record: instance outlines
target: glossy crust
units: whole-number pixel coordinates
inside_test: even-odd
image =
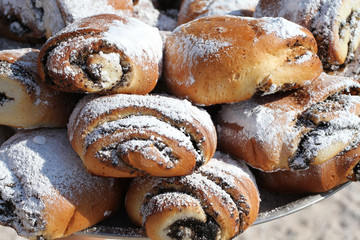
[[[39,55],[38,64],[38,69],[41,79],[51,87],[62,91],[73,92],[122,93],[145,94],[149,92],[155,87],[161,70],[162,58],[162,41],[158,30],[134,18],[119,16],[111,14],[104,14],[81,19],[68,26],[56,35],[48,40],[42,48]]]
[[[335,105],[328,105],[324,104],[326,111],[322,111],[322,105],[329,97],[345,91],[345,99],[347,94],[354,94],[354,98],[358,99],[359,83],[350,78],[327,75],[324,73],[311,84],[301,89],[277,95],[257,97],[250,100],[223,107],[218,116],[217,126],[220,149],[243,159],[255,168],[265,171],[274,171],[282,169],[297,169],[306,168],[310,165],[317,165],[325,162],[344,150],[353,139],[346,139],[356,133],[356,129],[359,112],[359,102],[337,102],[329,102]],[[317,155],[305,160],[297,159],[298,154],[302,153],[311,154],[311,149],[317,146],[324,146],[324,150],[319,150]],[[326,130],[330,123],[338,123],[341,131],[337,131],[337,127],[328,128],[330,132],[323,136],[334,136],[334,139],[322,138],[320,133],[312,131],[319,129]],[[315,136],[317,144],[311,143],[301,149],[302,143],[307,141],[308,136]],[[308,111],[318,104],[320,111]],[[346,133],[348,127],[350,134]],[[343,103],[347,103],[343,106],[339,106]]]
[[[357,33],[359,30],[358,18],[359,12],[358,8],[360,1],[356,0],[324,0],[326,1],[314,0],[297,1],[289,0],[260,0],[254,14],[257,17],[282,17],[306,27],[313,33],[317,41],[319,50],[319,55],[323,63],[325,68],[335,69],[339,66],[352,60],[359,45],[360,39]]]
[[[179,176],[191,173],[196,168],[209,161],[216,149],[216,130],[208,113],[192,105],[188,102],[170,97],[150,95],[145,96],[139,95],[132,95],[119,94],[95,98],[91,96],[84,98],[77,106],[71,116],[68,126],[68,131],[72,146],[82,159],[86,167],[91,173],[102,176],[123,177],[133,177],[148,174],[156,176]]]
[[[32,130],[17,133],[1,146],[0,153],[1,180],[0,187],[0,221],[2,225],[13,227],[20,235],[29,239],[54,239],[67,236],[99,222],[117,210],[122,201],[125,185],[119,179],[101,178],[92,176],[85,171],[79,158],[73,151],[66,135],[66,130],[62,129]],[[66,168],[68,172],[60,172]]]
[[[65,95],[50,88],[41,81],[36,70],[36,64],[39,51],[35,49],[17,49],[13,50],[6,50],[0,51],[0,115],[0,124],[20,128],[51,127],[65,127],[71,112],[71,97],[66,97]]]
[[[183,0],[180,9],[178,17],[178,25],[180,25],[199,18],[204,17],[216,15],[225,15],[248,16],[252,16],[256,6],[259,0],[222,0],[218,1],[204,0]]]
[[[293,171],[287,170],[270,173],[259,171],[256,173],[258,184],[272,191],[284,193],[320,193],[328,191],[341,184],[351,181],[358,181],[357,173],[354,170],[356,166],[360,161],[360,148],[359,147],[340,154],[320,165],[311,165],[308,169],[299,171]]]
[[[207,105],[235,102],[249,99],[257,92],[263,92],[270,93],[275,91],[299,87],[314,80],[322,71],[322,65],[316,54],[317,50],[315,39],[308,30],[281,18],[264,18],[260,19],[229,16],[214,16],[198,19],[182,25],[173,31],[166,41],[165,53],[164,70],[167,85],[171,93],[179,97],[186,98],[196,104]]]
[[[187,176],[172,178],[163,178],[145,177],[133,179],[126,196],[125,207],[132,221],[139,226],[144,226],[149,239],[230,239],[242,232],[253,223],[257,216],[259,208],[259,194],[254,179],[245,164],[236,162],[227,155],[216,153],[213,159],[194,173]]]

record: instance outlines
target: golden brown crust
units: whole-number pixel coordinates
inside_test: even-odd
[[[41,79],[52,87],[61,91],[74,92],[122,93],[144,94],[148,93],[155,87],[161,70],[162,52],[162,41],[158,30],[147,25],[136,19],[109,14],[103,14],[82,19],[75,22],[47,41],[40,51],[38,62],[38,69]],[[145,40],[144,35],[146,35],[150,40]]]
[[[122,202],[123,194],[126,187],[124,183],[118,182],[113,187],[105,186],[97,186],[103,188],[103,189],[101,194],[85,192],[76,196],[77,201],[72,200],[59,194],[58,196],[44,197],[46,206],[43,212],[44,221],[47,223],[43,235],[49,239],[51,239],[68,236],[84,229],[98,223],[117,210]]]
[[[251,98],[257,92],[271,92],[283,89],[289,89],[302,86],[318,77],[322,71],[322,65],[316,54],[317,49],[315,40],[310,32],[304,28],[279,18],[266,18],[261,19],[227,16],[213,16],[195,20],[180,26],[168,37],[165,49],[164,71],[167,85],[171,93],[179,97],[186,98],[197,104],[209,105],[219,103],[237,102]]]
[[[88,170],[95,174],[103,176],[132,177],[147,174],[159,176],[176,176],[188,174],[201,165],[206,163],[214,154],[216,147],[216,132],[210,116],[204,111],[192,106],[189,102],[169,97],[116,94],[95,98],[89,97],[82,100],[73,112],[68,125],[70,139],[73,147],[84,162]]]
[[[218,128],[219,148],[234,155],[246,161],[255,168],[265,171],[271,171],[290,168],[291,161],[296,155],[301,141],[304,137],[311,129],[297,124],[302,115],[311,122],[311,114],[305,113],[312,106],[322,102],[330,96],[340,92],[352,89],[356,92],[360,85],[355,81],[349,78],[328,75],[322,74],[317,80],[303,88],[290,92],[277,95],[258,97],[248,101],[232,105],[224,106],[219,115],[217,126]],[[344,116],[357,116],[356,108],[356,103],[353,107],[337,114],[337,109],[332,109],[333,113],[333,118]],[[314,158],[309,164],[318,164],[327,160]],[[334,154],[340,153],[347,144],[341,147]],[[318,117],[322,117],[326,116],[319,113]],[[314,121],[314,126],[320,123]],[[327,155],[325,159],[331,157]]]
[[[35,49],[17,49],[0,51],[0,69],[1,67],[0,79],[1,83],[0,88],[1,97],[0,110],[0,124],[21,128],[50,127],[62,127],[66,126],[71,110],[71,96],[67,96],[51,89],[40,80],[36,70],[36,64],[39,51]]]
[[[207,239],[231,239],[243,231],[253,223],[257,216],[259,209],[259,195],[254,180],[249,173],[246,165],[239,165],[231,160],[229,160],[229,156],[218,153],[210,162],[191,175],[174,178],[164,178],[144,177],[134,179],[129,188],[126,197],[125,205],[128,213],[132,221],[139,226],[144,225],[147,235],[152,239],[170,239],[177,234],[185,238],[189,238],[196,239],[203,236]]]
[[[311,165],[308,169],[299,171],[293,171],[287,170],[269,173],[259,171],[256,173],[257,179],[259,184],[272,191],[284,193],[320,193],[328,191],[341,184],[351,181],[355,181],[354,167],[360,162],[360,147],[356,148],[336,156],[322,164],[316,165]]]
[[[73,152],[67,137],[65,129],[41,129],[19,132],[2,145],[0,149],[2,156],[0,163],[2,181],[0,185],[1,212],[0,221],[2,225],[13,227],[20,235],[30,239],[37,239],[42,237],[46,239],[54,239],[70,235],[85,228],[89,227],[99,222],[118,209],[123,199],[127,181],[122,181],[118,179],[103,178],[92,176],[84,170],[80,158]]]
[[[358,47],[360,40],[358,36],[359,27],[356,20],[359,13],[358,7],[359,1],[328,0],[324,1],[317,0],[315,1],[311,0],[299,1],[295,8],[294,1],[288,0],[277,0],[273,1],[265,0],[261,0],[255,10],[254,16],[259,17],[283,17],[287,19],[303,26],[310,30],[314,35],[317,41],[319,50],[319,55],[326,69],[335,69],[343,64],[353,60],[353,56]]]

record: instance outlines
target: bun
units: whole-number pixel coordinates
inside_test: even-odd
[[[247,16],[252,17],[253,13],[258,2],[258,0],[241,0],[243,1],[235,0],[220,0],[216,1],[206,0],[184,0],[181,4],[180,10],[178,16],[178,25],[180,25],[199,18],[204,17],[216,15],[226,15]]]
[[[296,3],[296,7],[294,7],[294,1],[288,0],[260,0],[256,8],[254,15],[256,17],[282,17],[308,28],[314,35],[317,41],[319,50],[319,55],[326,69],[335,69],[339,66],[352,60],[359,45],[360,39],[357,33],[360,30],[357,18],[359,12],[358,8],[359,4],[357,1],[326,0],[322,1],[318,0],[310,0],[300,1]]]
[[[71,97],[65,95],[49,88],[40,80],[36,70],[36,64],[39,51],[35,49],[25,48],[27,49],[4,50],[0,52],[0,124],[20,128],[53,127],[65,127],[71,112]]]
[[[140,226],[144,226],[147,236],[151,239],[172,239],[176,238],[187,239],[231,239],[243,231],[253,223],[257,216],[259,209],[259,196],[255,181],[246,165],[240,162],[236,162],[225,154],[216,153],[214,158],[195,172],[187,176],[168,178],[142,177],[134,179],[127,192],[125,204],[128,214],[133,222]]]
[[[360,99],[358,95],[360,87],[359,83],[349,78],[327,75],[323,73],[317,80],[301,89],[280,94],[276,94],[265,97],[256,97],[250,100],[229,105],[224,105],[219,113],[217,122],[218,142],[220,149],[246,161],[255,168],[265,171],[274,171],[282,169],[289,169],[296,170],[305,169],[312,165],[319,165],[331,159],[351,146],[356,142],[360,120],[359,115]]]
[[[104,0],[100,1],[94,0],[81,0],[77,1],[69,0],[40,0],[35,3],[30,0],[12,0],[10,1],[0,0],[0,12],[2,13],[0,17],[0,29],[2,33],[2,36],[18,41],[37,43],[41,43],[55,34],[67,25],[81,18],[88,17],[94,15],[106,13],[110,14],[131,15],[133,6],[132,0],[119,0],[115,1],[111,0]]]
[[[40,52],[38,62],[38,69],[41,79],[54,89],[69,92],[127,93],[140,94],[145,94],[153,90],[157,82],[161,69],[163,44],[158,30],[140,21],[133,18],[120,17],[116,15],[105,14],[90,17],[82,19],[70,25],[64,29],[45,43]]]
[[[195,104],[208,105],[241,101],[251,98],[257,92],[271,93],[275,91],[300,87],[314,80],[322,71],[322,65],[316,54],[317,50],[316,42],[309,30],[281,18],[264,18],[260,19],[229,16],[214,16],[201,18],[179,26],[172,33],[166,40],[164,70],[167,85],[171,93],[179,97],[188,99]]]
[[[257,171],[256,177],[258,184],[269,190],[276,192],[290,194],[299,194],[320,193],[328,191],[341,184],[351,181],[360,181],[360,170],[359,172],[360,164],[360,149],[358,145],[354,148],[341,153],[321,164],[315,165],[310,165],[307,169],[295,171],[287,170],[272,172]]]
[[[96,175],[118,177],[132,177],[147,174],[158,176],[176,176],[188,174],[201,165],[209,161],[216,149],[216,130],[208,113],[192,105],[188,101],[184,101],[170,97],[150,95],[145,96],[139,95],[132,95],[119,94],[95,98],[91,96],[85,98],[77,105],[70,118],[68,126],[69,137],[73,147],[83,161],[88,171]]]
[[[79,158],[73,151],[67,138],[65,130],[57,129],[40,129],[17,133],[1,146],[0,151],[0,221],[1,225],[12,227],[17,231],[19,235],[31,239],[53,239],[67,236],[99,222],[118,208],[122,198],[124,187],[119,180],[92,176],[85,171]]]

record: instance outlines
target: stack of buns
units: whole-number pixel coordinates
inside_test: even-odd
[[[232,239],[252,225],[258,216],[260,205],[258,185],[273,191],[291,193],[325,192],[342,183],[360,180],[359,146],[360,142],[360,85],[356,80],[357,73],[341,69],[356,65],[357,35],[357,2],[303,1],[300,10],[291,12],[291,1],[222,1],[187,0],[179,1],[151,0],[125,1],[57,0],[36,2],[0,0],[0,28],[10,40],[7,49],[0,51],[0,126],[5,128],[0,153],[0,224],[12,227],[21,235],[31,239],[53,239],[70,235],[94,224],[116,212],[124,204],[128,216],[134,224],[143,228],[150,239]],[[323,34],[314,26],[326,18],[333,31],[341,26],[340,32]],[[351,20],[339,23],[337,15]],[[303,20],[297,16],[306,10],[307,15]]]

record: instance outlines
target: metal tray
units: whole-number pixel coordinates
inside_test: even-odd
[[[338,186],[331,190],[320,194],[304,195],[291,195],[275,194],[260,188],[261,202],[259,215],[253,225],[261,224],[270,221],[277,219],[301,210],[331,196],[338,191],[350,184],[350,182]],[[135,240],[147,239],[144,229],[134,226],[130,221],[125,212],[125,208],[121,208],[117,214],[104,221],[85,230],[77,233],[79,235],[83,235],[91,237],[116,239]]]

